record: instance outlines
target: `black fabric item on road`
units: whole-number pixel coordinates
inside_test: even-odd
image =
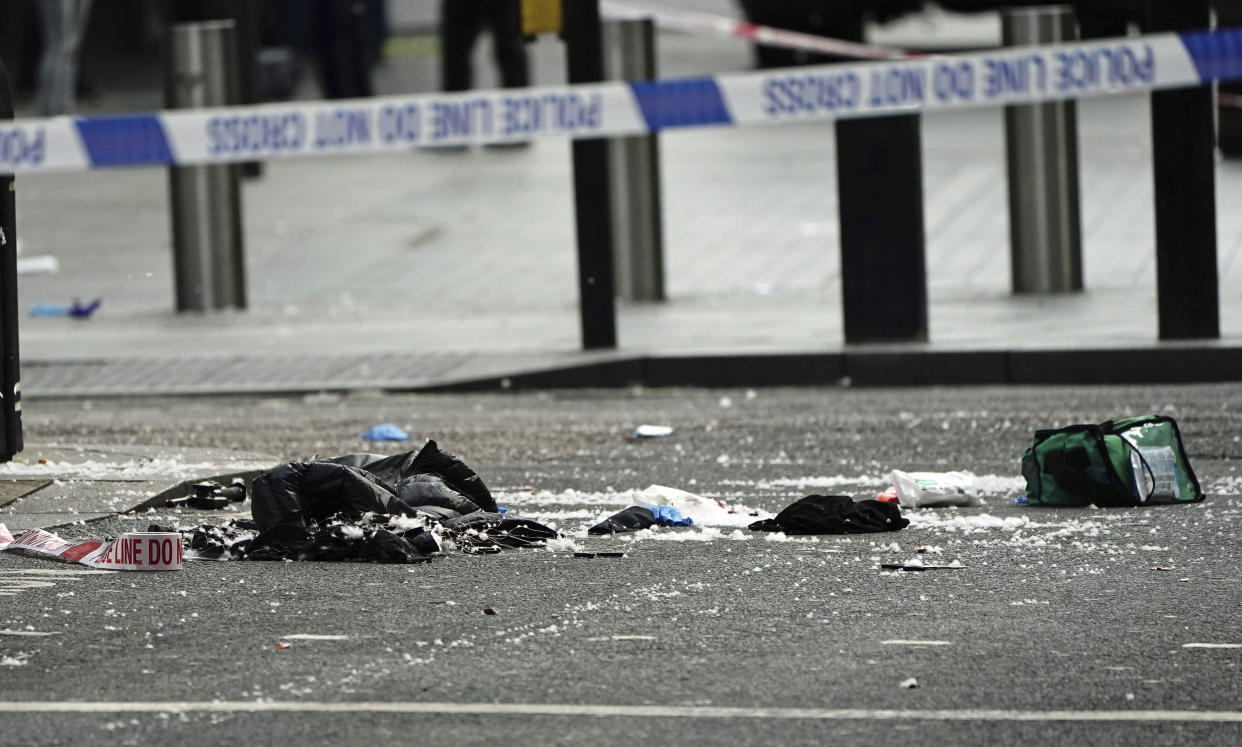
[[[484,546],[496,545],[504,547],[517,548],[543,545],[546,541],[557,537],[557,532],[549,527],[531,520],[512,517],[508,517],[504,514],[481,511],[439,522],[442,529],[456,541],[465,545]]]
[[[897,505],[871,499],[856,502],[848,496],[809,495],[786,507],[773,518],[752,523],[748,528],[753,531],[777,531],[795,535],[822,534],[849,534],[897,531],[908,525],[909,521],[901,516],[900,509]]]
[[[498,507],[490,492],[479,476],[458,458],[440,449],[434,440],[429,440],[419,452],[407,452],[386,457],[372,454],[353,454],[326,460],[331,462],[361,469],[375,476],[392,488],[403,501],[410,505],[439,505],[466,513],[476,510],[496,512]],[[466,498],[474,507],[464,511],[439,501],[453,501],[454,495]],[[446,493],[445,488],[455,493]]]
[[[640,506],[630,506],[588,529],[588,534],[597,535],[638,531],[655,525],[656,521],[653,512],[648,508]]]
[[[421,450],[388,456],[369,454],[352,454],[334,458],[285,464],[256,478],[252,486],[252,511],[259,533],[253,542],[256,550],[270,545],[286,549],[306,544],[316,523],[338,514],[355,519],[368,512],[390,515],[416,516],[419,505],[447,509],[457,514],[471,514],[481,509],[496,511],[496,502],[479,476],[456,457],[439,449],[434,440],[428,440]]]

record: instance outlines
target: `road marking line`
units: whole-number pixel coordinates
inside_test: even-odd
[[[185,712],[304,713],[308,712],[365,714],[386,713],[408,714],[600,717],[655,718],[804,720],[837,721],[842,720],[1044,722],[1171,722],[1242,723],[1242,711],[1147,710],[1121,711],[1037,711],[970,709],[948,710],[842,709],[578,704],[409,702],[268,702],[234,701],[194,702],[114,702],[12,701],[0,703],[0,713],[171,713]]]
[[[931,646],[952,645],[952,641],[932,640],[919,640],[895,639],[880,641],[881,645],[898,645],[921,646]]]
[[[1195,648],[1218,649],[1233,649],[1242,648],[1242,643],[1212,643],[1195,642],[1183,644],[1182,648]]]
[[[294,640],[317,641],[341,641],[348,640],[349,636],[345,635],[325,634],[291,634],[293,635],[281,636],[281,640]]]
[[[0,629],[0,636],[28,636],[37,637],[59,635],[61,632],[45,632],[9,629]]]

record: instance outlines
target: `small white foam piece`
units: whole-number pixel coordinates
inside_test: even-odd
[[[637,427],[634,434],[636,438],[658,438],[670,436],[675,430],[670,426],[644,424]]]
[[[59,271],[59,263],[56,257],[51,255],[37,255],[29,257],[18,257],[16,262],[18,274],[55,273]]]

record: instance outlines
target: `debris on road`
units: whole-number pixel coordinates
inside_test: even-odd
[[[916,572],[919,571],[948,569],[953,570],[962,569],[966,568],[960,562],[954,561],[949,564],[925,564],[916,558],[907,561],[903,563],[882,563],[880,567],[886,570],[892,570]]]
[[[191,488],[195,491],[192,495],[168,500],[165,504],[168,507],[186,506],[201,510],[217,510],[225,508],[231,504],[244,502],[247,496],[244,481],[236,478],[229,486],[225,486],[218,482],[209,480],[196,483]]]
[[[19,275],[24,274],[45,273],[54,274],[59,271],[59,260],[53,255],[36,255],[27,257],[19,256],[16,261],[17,271]]]
[[[590,535],[608,534],[637,531],[655,526],[673,527],[690,526],[695,524],[691,518],[683,515],[676,507],[668,505],[657,505],[649,508],[642,506],[631,506],[611,516],[587,530]]]
[[[920,687],[917,679],[912,677],[902,681],[899,685],[900,688],[907,689],[914,689]]]
[[[672,506],[684,517],[690,518],[695,525],[718,526],[744,526],[758,516],[758,512],[728,505],[723,502],[666,486],[653,484],[641,492],[635,501],[638,505],[654,510],[659,506]]]
[[[849,534],[897,531],[908,525],[909,521],[901,516],[900,507],[887,503],[869,499],[857,502],[848,496],[830,495],[809,495],[785,508],[773,518],[754,522],[747,527],[753,531],[764,531],[803,535],[814,534]]]
[[[404,430],[395,424],[391,423],[387,423],[374,426],[362,434],[363,440],[378,441],[406,441],[410,440],[410,435]]]
[[[79,299],[75,298],[70,305],[57,304],[48,302],[37,302],[31,307],[29,312],[31,317],[66,317],[82,319],[90,318],[102,303],[102,299],[98,298],[83,304]]]
[[[673,427],[658,425],[639,425],[634,432],[635,439],[662,438],[671,436],[674,431]]]
[[[491,554],[505,548],[540,547],[559,533],[540,523],[502,513],[480,477],[456,457],[441,450],[431,439],[420,450],[391,455],[351,454],[329,459],[284,464],[261,475],[252,482],[252,522],[238,518],[220,526],[205,525],[182,532],[196,559],[305,560],[422,563],[448,548],[471,554]]]
[[[1091,424],[1082,424],[1036,431],[1033,442],[1022,455],[1022,474],[1026,481],[1026,497],[1029,503],[1053,506],[1128,506],[1199,502],[1206,498],[1190,465],[1176,422],[1169,416],[1147,415]]]
[[[903,507],[910,508],[979,505],[980,501],[975,475],[965,471],[941,472],[906,472],[894,469],[889,476],[892,494],[896,494],[897,502]]]

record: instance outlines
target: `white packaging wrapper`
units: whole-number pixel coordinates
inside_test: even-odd
[[[962,471],[937,473],[929,472],[905,472],[894,469],[890,474],[890,481],[897,491],[899,504],[906,508],[952,506],[968,506],[980,504],[979,495],[976,485],[976,479],[973,473]]]

